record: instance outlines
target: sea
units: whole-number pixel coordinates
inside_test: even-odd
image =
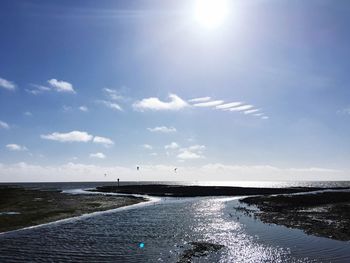
[[[239,212],[235,208],[243,205],[239,201],[240,197],[198,197],[194,198],[150,197],[150,201],[131,206],[91,214],[0,234],[0,262],[178,262],[182,255],[192,248],[191,242],[208,242],[225,246],[218,251],[193,257],[191,262],[328,262],[350,262],[350,242],[340,241],[309,235],[300,230],[272,224],[265,224],[258,220]],[[148,184],[157,183],[191,185],[208,185],[258,187],[294,187],[298,186],[317,187],[350,187],[350,181],[286,182],[216,181],[218,182],[123,182],[119,184]],[[21,183],[15,184],[36,189],[60,189],[67,192],[84,194],[84,190],[104,185],[113,185],[117,182],[71,182],[69,183]]]

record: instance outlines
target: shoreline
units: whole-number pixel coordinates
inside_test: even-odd
[[[104,213],[109,211],[114,212],[113,210],[131,207],[153,201],[143,197],[125,196],[102,194],[71,194],[56,190],[48,191],[44,190],[28,189],[20,187],[0,187],[0,234],[46,225],[95,215],[99,213]]]

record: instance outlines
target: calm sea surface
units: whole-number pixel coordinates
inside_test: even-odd
[[[350,262],[350,243],[306,235],[301,231],[274,225],[267,225],[237,212],[234,208],[239,205],[237,198],[200,197],[202,198],[158,198],[148,203],[63,221],[34,228],[11,232],[0,235],[0,262],[176,262],[183,251],[191,247],[189,243],[193,241],[205,241],[225,245],[223,249],[206,257],[197,258],[192,262]],[[272,187],[303,186],[350,186],[349,182],[250,182],[233,182],[227,183],[205,182],[201,183],[193,182],[185,184],[249,186]],[[38,188],[56,188],[68,190],[92,188],[98,185],[107,185],[106,181],[99,183],[70,183],[26,184],[26,186]],[[145,244],[144,248],[138,247],[141,242]]]

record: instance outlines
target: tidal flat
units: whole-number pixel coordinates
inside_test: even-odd
[[[188,197],[211,196],[236,196],[278,194],[286,194],[324,190],[324,188],[310,187],[299,187],[277,188],[249,187],[216,186],[198,186],[178,185],[156,184],[146,184],[144,185],[141,184],[137,185],[109,186],[104,186],[96,187],[95,191],[102,192],[112,193],[135,194],[170,197]],[[342,188],[331,188],[334,189],[344,189]]]
[[[102,195],[92,194],[71,194],[65,193],[60,190],[49,190],[29,189],[13,186],[0,186],[0,233],[26,227],[38,225],[90,213],[108,210],[135,204],[146,201],[146,199],[137,197],[129,196]]]
[[[308,234],[344,241],[350,241],[350,192],[336,191],[312,193],[293,195],[257,196],[245,198],[239,201],[249,206],[244,209],[246,213],[258,218],[265,223],[281,225],[291,228],[301,229]]]

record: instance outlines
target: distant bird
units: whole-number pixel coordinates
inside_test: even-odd
[[[177,173],[177,168],[176,169],[175,167],[174,172]]]
[[[107,175],[105,172],[104,176],[106,177]]]
[[[138,172],[140,168],[139,166],[136,167],[137,169]]]

